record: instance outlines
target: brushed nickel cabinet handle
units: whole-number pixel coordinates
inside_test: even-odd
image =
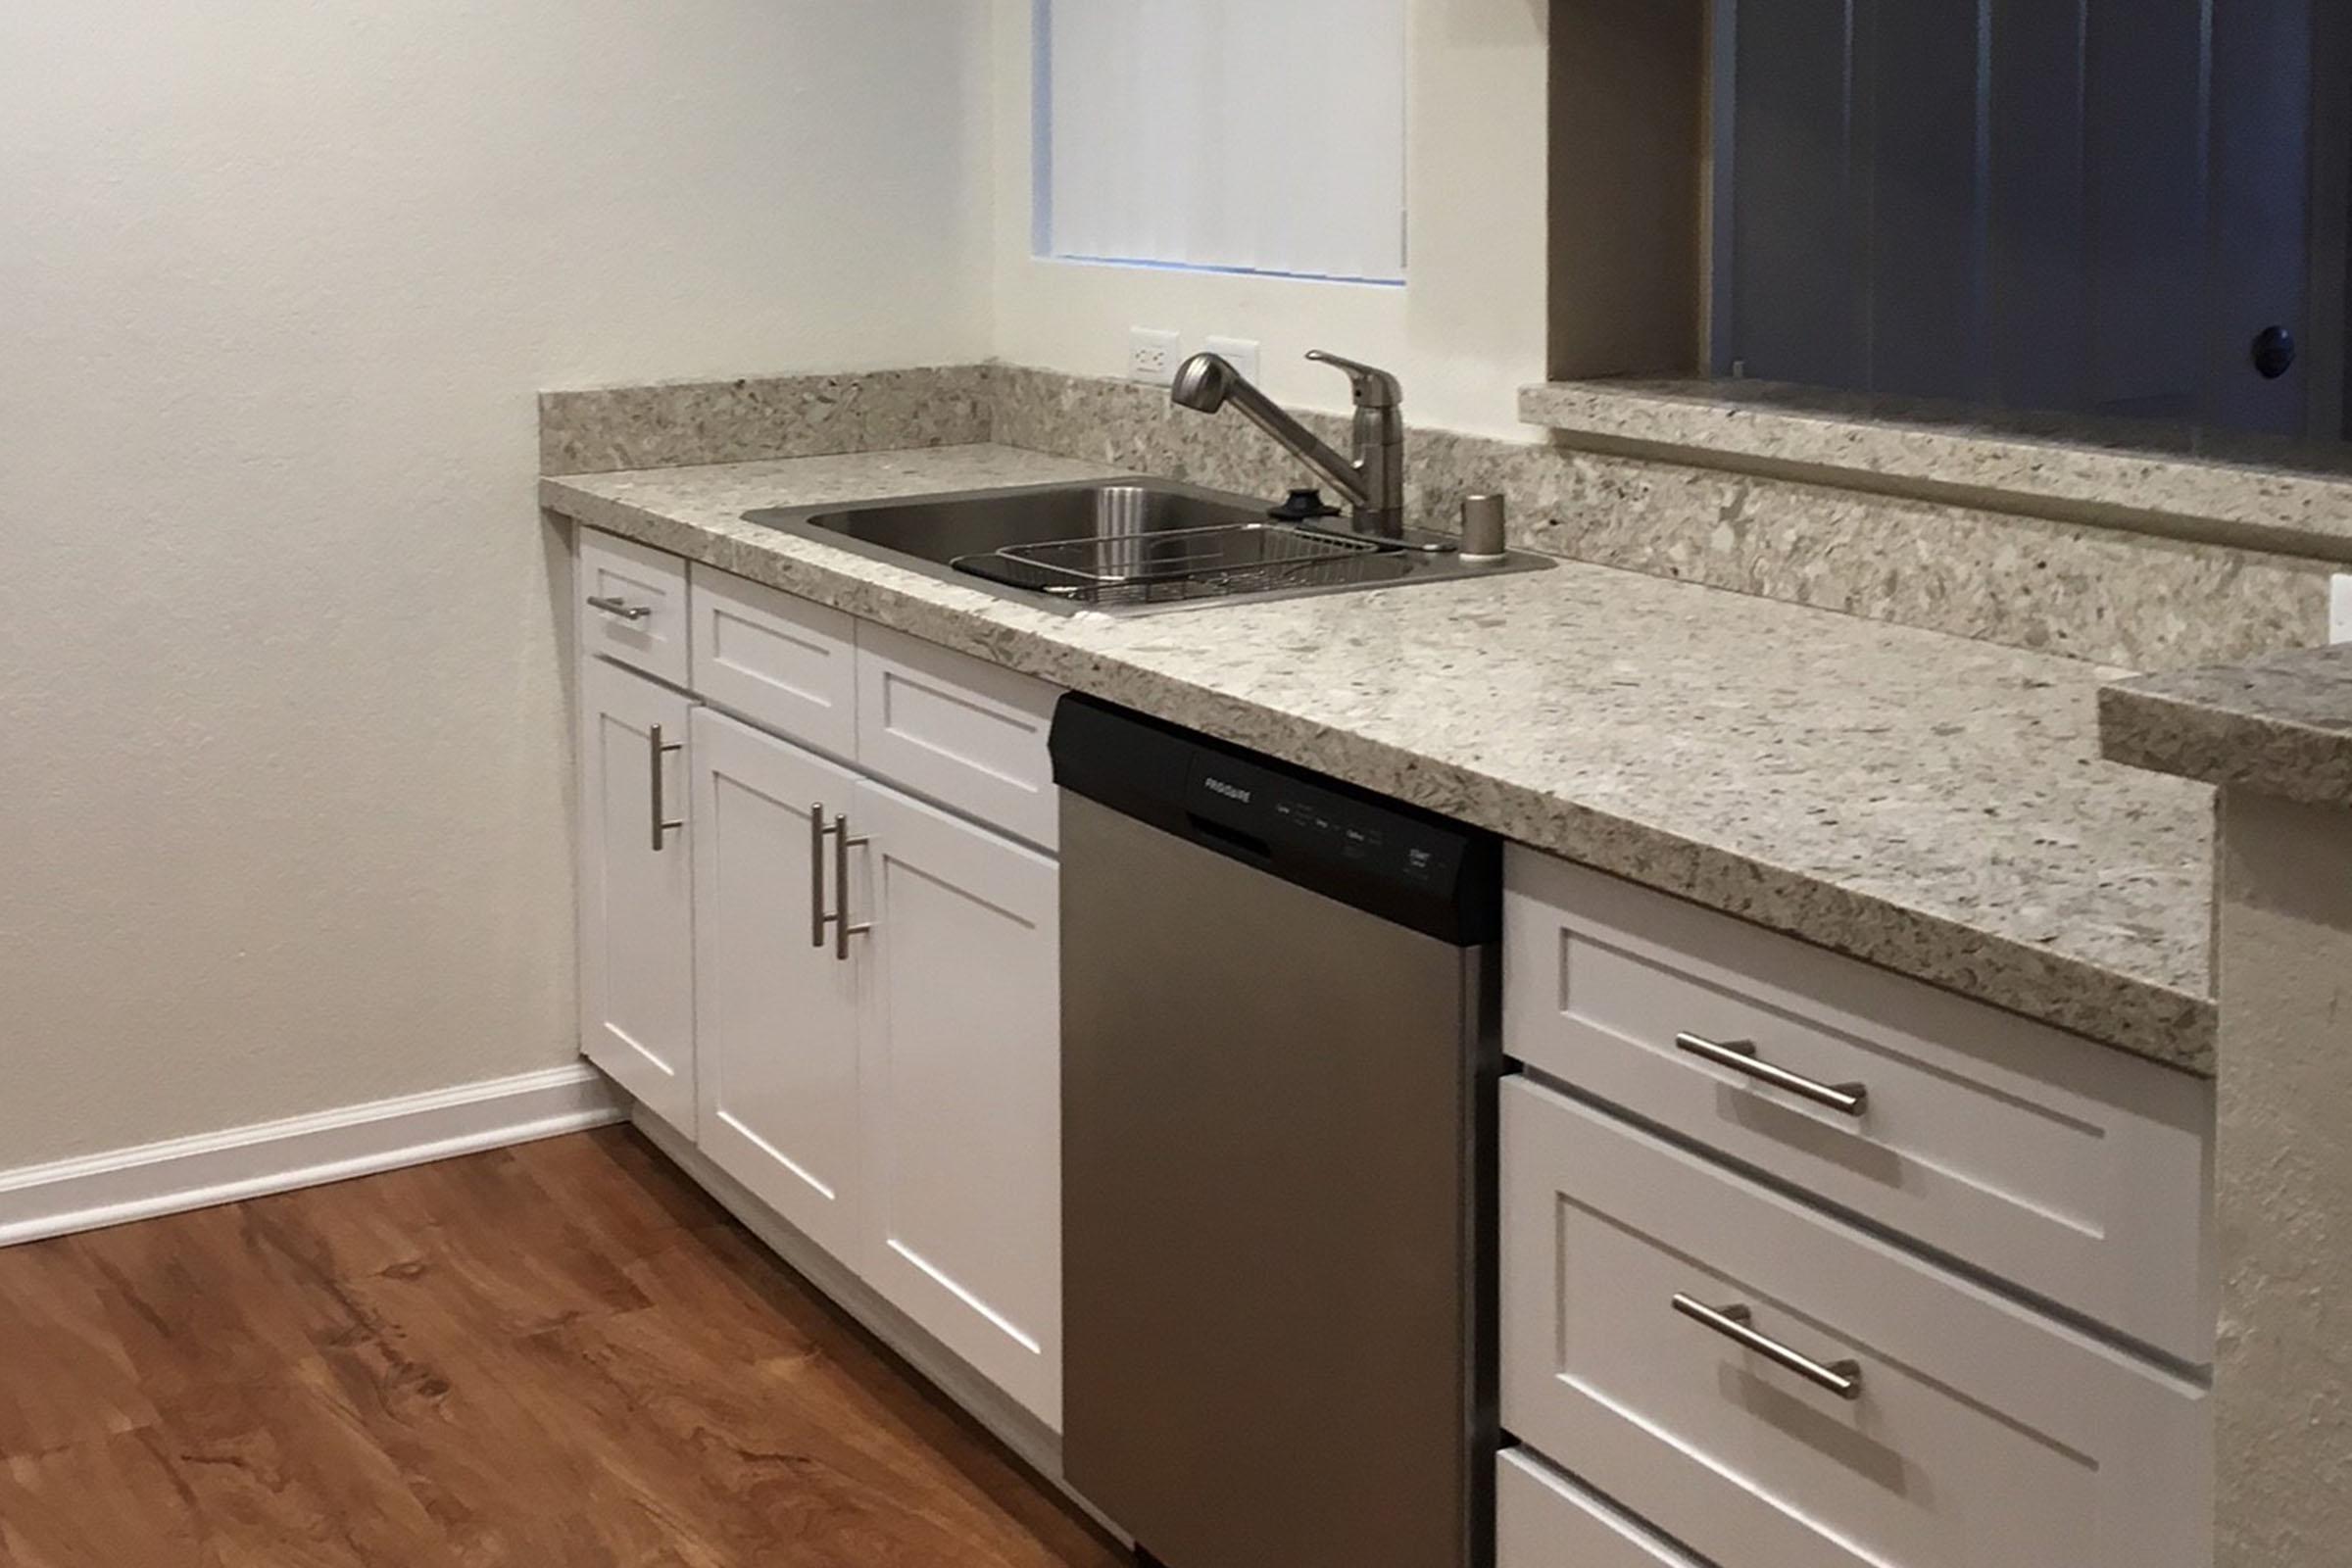
[[[871,932],[871,923],[852,924],[849,913],[850,891],[849,857],[851,849],[865,846],[871,841],[863,836],[852,837],[848,815],[844,814],[835,825],[835,882],[839,906],[833,917],[836,934],[836,960],[847,962],[850,956],[850,937]]]
[[[825,808],[820,804],[810,807],[811,909],[811,946],[820,950],[825,946],[827,927],[835,928],[835,956],[838,961],[849,960],[849,938],[871,931],[871,923],[852,924],[848,917],[850,850],[869,845],[869,837],[852,835],[846,813],[827,824]],[[829,913],[824,907],[824,876],[825,841],[828,835],[833,837],[834,877],[840,907]]]
[[[810,864],[810,895],[811,948],[820,950],[824,947],[828,920],[824,906],[824,871],[825,842],[828,831],[826,823],[826,809],[820,802],[811,806],[809,813],[810,827],[809,860]]]
[[[685,821],[666,819],[664,760],[667,756],[685,750],[682,743],[664,744],[664,726],[655,723],[650,729],[650,754],[651,850],[658,855],[666,848],[666,834],[685,828]]]
[[[623,620],[634,622],[650,618],[655,613],[654,607],[632,605],[616,597],[591,596],[586,601],[589,607]]]
[[[1718,1042],[1685,1032],[1676,1037],[1676,1049],[1846,1115],[1858,1117],[1864,1113],[1868,1098],[1867,1087],[1859,1083],[1827,1085],[1762,1059],[1753,1041]]]
[[[1715,1308],[1680,1293],[1672,1298],[1672,1307],[1679,1313],[1847,1401],[1859,1400],[1862,1393],[1862,1370],[1860,1362],[1850,1359],[1825,1364],[1766,1336],[1752,1328],[1753,1310],[1741,1303]]]

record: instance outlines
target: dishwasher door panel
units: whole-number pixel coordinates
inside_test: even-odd
[[[1069,1482],[1170,1568],[1449,1568],[1478,1560],[1491,1512],[1490,1301],[1494,1049],[1492,953],[1417,934],[1074,795],[1063,796],[1065,1457]]]

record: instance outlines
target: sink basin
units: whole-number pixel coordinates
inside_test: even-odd
[[[1544,559],[1515,554],[1496,564],[1464,563],[1443,539],[1374,540],[1350,531],[1343,518],[1303,525],[1273,520],[1263,501],[1164,480],[1141,479],[980,491],[828,507],[760,509],[744,514],[748,520],[950,580],[1063,611],[1087,609],[1128,613],[1542,567]]]
[[[940,565],[1010,548],[1081,540],[1134,537],[1266,520],[1265,504],[1211,491],[1164,483],[1107,483],[1044,486],[954,494],[825,509],[776,509],[746,514],[747,519],[841,543],[853,543]]]

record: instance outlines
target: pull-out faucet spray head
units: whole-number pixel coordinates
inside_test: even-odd
[[[1210,415],[1220,412],[1226,401],[1239,374],[1229,362],[1211,352],[1189,357],[1179,368],[1172,386],[1171,397],[1176,406]]]

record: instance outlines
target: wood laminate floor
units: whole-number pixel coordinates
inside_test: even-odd
[[[1128,1559],[808,1289],[627,1128],[614,1128],[178,1216],[0,1250],[0,1563],[9,1568],[1110,1568]]]

